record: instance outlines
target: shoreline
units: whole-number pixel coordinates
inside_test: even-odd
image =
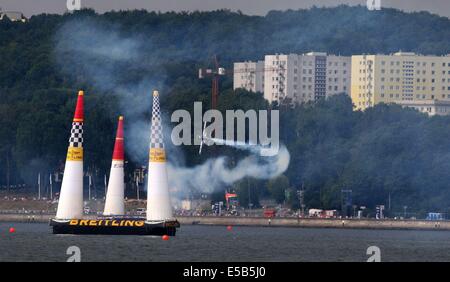
[[[389,230],[423,230],[450,231],[450,221],[407,220],[399,220],[385,219],[381,220],[371,219],[332,219],[310,218],[274,218],[270,219],[261,217],[221,217],[207,216],[203,217],[189,216],[178,216],[177,219],[181,225],[227,226],[247,226],[270,227],[314,228],[358,229]],[[49,223],[50,219],[55,215],[47,214],[0,214],[0,222],[40,223]],[[86,215],[83,219],[96,219],[97,215]]]

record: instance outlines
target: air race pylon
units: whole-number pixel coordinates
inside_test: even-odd
[[[161,222],[173,220],[172,207],[169,193],[167,169],[166,166],[166,157],[163,138],[163,132],[158,91],[153,91],[153,98],[152,119],[149,155],[147,202],[147,222]]]
[[[104,213],[102,213],[106,216],[115,215],[125,215],[124,200],[124,143],[123,122],[123,118],[121,115],[119,118],[112,161],[109,180],[108,187],[105,204]]]
[[[81,218],[83,215],[83,124],[84,120],[83,101],[84,93],[83,91],[79,91],[71,132],[64,173],[59,199],[56,217],[58,219],[66,219]]]
[[[123,118],[119,119],[110,177],[105,206],[104,215],[96,218],[82,219],[83,213],[83,150],[82,146],[83,104],[83,92],[80,90],[73,124],[59,204],[56,218],[49,220],[55,234],[90,234],[113,235],[162,235],[175,236],[176,230],[180,225],[177,220],[173,219],[168,187],[168,177],[166,167],[166,157],[164,148],[158,92],[153,93],[152,131],[151,135],[148,186],[147,218],[125,215],[124,208],[124,175]]]

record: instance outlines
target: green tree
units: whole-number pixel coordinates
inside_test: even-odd
[[[285,175],[281,175],[281,176],[275,178],[268,181],[267,186],[267,188],[271,195],[276,201],[278,203],[282,203],[286,200],[285,195],[286,191],[290,188],[289,180]]]

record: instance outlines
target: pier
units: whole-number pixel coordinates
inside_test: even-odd
[[[283,218],[245,217],[227,217],[205,216],[178,216],[177,219],[181,224],[197,225],[248,226],[279,227],[314,228],[329,228],[352,229],[363,229],[406,230],[439,230],[450,231],[450,221],[409,220],[401,220],[385,219],[381,220],[371,219],[330,219],[308,218]],[[0,214],[0,222],[19,222],[42,223],[48,223],[50,219],[55,216],[52,214]],[[96,219],[97,215],[87,215],[82,219]]]

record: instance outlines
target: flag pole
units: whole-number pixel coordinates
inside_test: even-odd
[[[53,199],[52,194],[53,194],[52,189],[52,174],[50,174],[49,177],[50,191],[50,199],[52,200]]]
[[[42,199],[41,198],[41,181],[40,172],[38,175],[38,200]]]

